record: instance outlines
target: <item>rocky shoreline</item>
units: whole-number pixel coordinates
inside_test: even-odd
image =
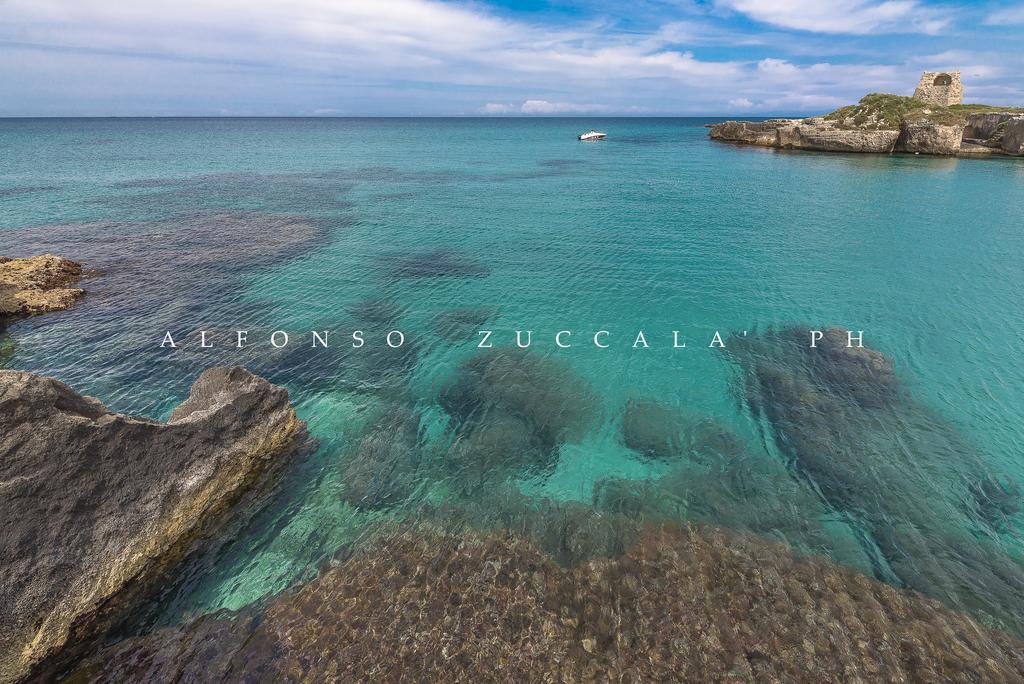
[[[0,682],[33,678],[49,679],[77,657],[90,652],[103,637],[162,589],[168,576],[202,537],[207,544],[230,508],[232,517],[242,514],[233,505],[284,467],[300,442],[305,427],[292,410],[287,392],[239,367],[207,369],[196,381],[187,400],[175,409],[167,424],[113,413],[95,399],[83,396],[58,381],[22,371],[0,371],[0,516],[4,521],[0,551],[0,603],[6,607],[0,622]]]
[[[864,97],[858,105],[837,110],[827,115],[800,119],[772,119],[761,121],[729,121],[709,126],[711,139],[780,149],[889,154],[894,152],[965,157],[990,156],[1024,156],[1024,111],[1010,108],[1006,110],[974,105],[942,107],[892,95],[872,95]]]

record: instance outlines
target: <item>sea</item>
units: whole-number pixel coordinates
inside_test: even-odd
[[[1024,447],[1024,160],[776,151],[710,141],[704,118],[162,118],[117,119],[0,119],[0,256],[28,256],[49,250],[84,263],[86,297],[69,311],[19,321],[0,336],[0,366],[53,376],[118,411],[165,421],[205,367],[240,364],[286,388],[310,438],[263,510],[164,597],[159,622],[171,623],[259,602],[308,579],[382,526],[409,521],[485,525],[474,512],[501,505],[630,516],[732,527],[789,544],[800,554],[823,555],[894,585],[915,589],[1019,635],[1024,611]],[[802,341],[834,326],[853,333],[890,365],[898,389],[877,401],[809,372]],[[579,142],[576,135],[593,128],[608,133],[605,141]],[[570,564],[607,552],[575,547]],[[642,500],[622,503],[623,491],[643,491]]]

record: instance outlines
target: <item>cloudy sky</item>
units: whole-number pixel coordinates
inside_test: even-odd
[[[947,3],[921,0],[577,0],[0,0],[0,116],[71,115],[542,115],[804,114],[826,111],[873,91],[911,94],[921,70],[962,70],[968,101],[1024,105],[1024,2]]]

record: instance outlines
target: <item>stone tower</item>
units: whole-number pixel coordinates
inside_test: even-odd
[[[959,70],[952,72],[924,72],[915,91],[914,98],[932,104],[946,106],[963,103],[963,88],[961,83]]]

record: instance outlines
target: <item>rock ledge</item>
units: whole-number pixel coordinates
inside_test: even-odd
[[[25,372],[0,370],[0,515],[4,522],[0,542],[0,606],[0,682],[50,677],[73,658],[95,646],[97,640],[145,602],[173,566],[195,547],[193,543],[222,520],[227,509],[286,463],[305,428],[291,408],[287,392],[239,367],[207,369],[196,381],[187,400],[176,408],[167,424],[113,413],[95,399],[82,396],[61,382]]]

